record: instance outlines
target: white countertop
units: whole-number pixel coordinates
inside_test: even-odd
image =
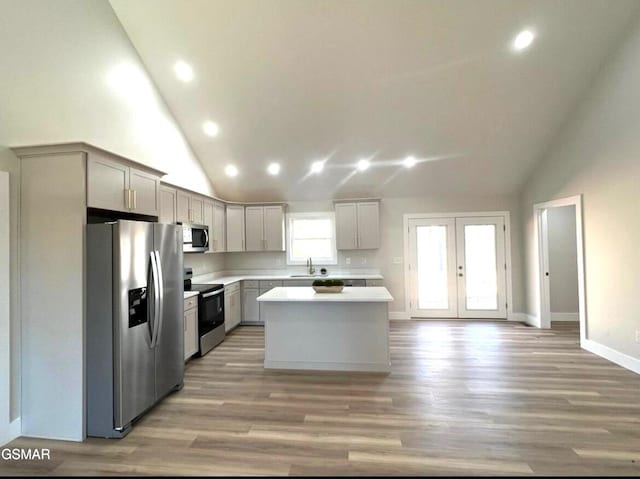
[[[312,287],[276,287],[257,298],[257,302],[392,302],[394,299],[385,287],[345,287],[341,293],[316,293]]]
[[[184,299],[187,299],[198,295],[200,293],[197,291],[184,291]]]
[[[339,273],[329,274],[325,276],[311,276],[309,277],[291,276],[291,273],[273,274],[253,274],[249,272],[245,274],[235,274],[219,276],[215,277],[215,273],[197,276],[192,279],[192,284],[222,284],[226,286],[239,281],[250,280],[296,280],[335,279],[339,279],[348,280],[353,279],[380,280],[384,279],[382,275],[378,274],[365,274],[351,273],[343,274]]]

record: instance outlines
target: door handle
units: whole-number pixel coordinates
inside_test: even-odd
[[[133,208],[134,210],[137,209],[137,190],[132,190],[133,196]]]
[[[160,297],[159,294],[159,283],[157,263],[157,258],[154,250],[150,254],[150,259],[152,268],[153,294],[154,309],[151,346],[153,348],[155,348],[157,341],[159,322]]]
[[[155,251],[156,263],[156,267],[158,275],[158,294],[157,292],[159,306],[158,311],[158,326],[156,329],[156,339],[155,343],[157,344],[162,331],[163,324],[164,302],[164,295],[163,274],[161,262],[160,255],[158,250]]]

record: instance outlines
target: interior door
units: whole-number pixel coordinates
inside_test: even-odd
[[[472,217],[470,218],[456,218],[456,230],[457,264],[456,268],[458,293],[458,318],[507,318],[506,291],[505,230],[504,217]]]
[[[412,317],[437,318],[457,317],[457,289],[455,272],[456,250],[455,218],[424,218],[409,220],[410,282],[410,308]]]

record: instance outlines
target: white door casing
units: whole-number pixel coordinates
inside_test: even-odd
[[[489,318],[508,319],[513,317],[512,303],[511,256],[510,233],[510,213],[506,211],[487,212],[404,214],[405,307],[409,317],[421,318],[446,317],[471,318]],[[417,253],[416,228],[420,225],[448,225],[447,230],[453,232],[454,240],[447,239],[447,260],[448,278],[447,282],[449,295],[455,294],[455,307],[450,304],[446,310],[440,309],[429,311],[420,308],[417,285]],[[485,307],[476,303],[466,306],[466,282],[465,227],[474,225],[492,225],[495,233],[495,253],[489,250],[495,263],[495,278],[496,300],[490,309],[486,307],[487,296],[485,295]],[[478,231],[484,230],[485,242],[491,238],[485,236],[491,231],[481,227]],[[464,276],[458,276],[461,272]]]

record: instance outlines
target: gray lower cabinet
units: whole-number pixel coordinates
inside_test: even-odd
[[[366,286],[369,287],[380,287],[384,286],[384,280],[375,279],[377,280],[366,279]]]
[[[184,357],[185,361],[198,352],[198,315],[197,296],[192,297],[184,300]]]
[[[228,332],[237,326],[241,323],[242,315],[241,292],[240,283],[233,283],[235,284],[225,286],[225,331]]]
[[[260,290],[257,288],[243,287],[242,290],[242,323],[254,324],[258,323],[260,319],[259,314],[259,306],[257,300]]]

